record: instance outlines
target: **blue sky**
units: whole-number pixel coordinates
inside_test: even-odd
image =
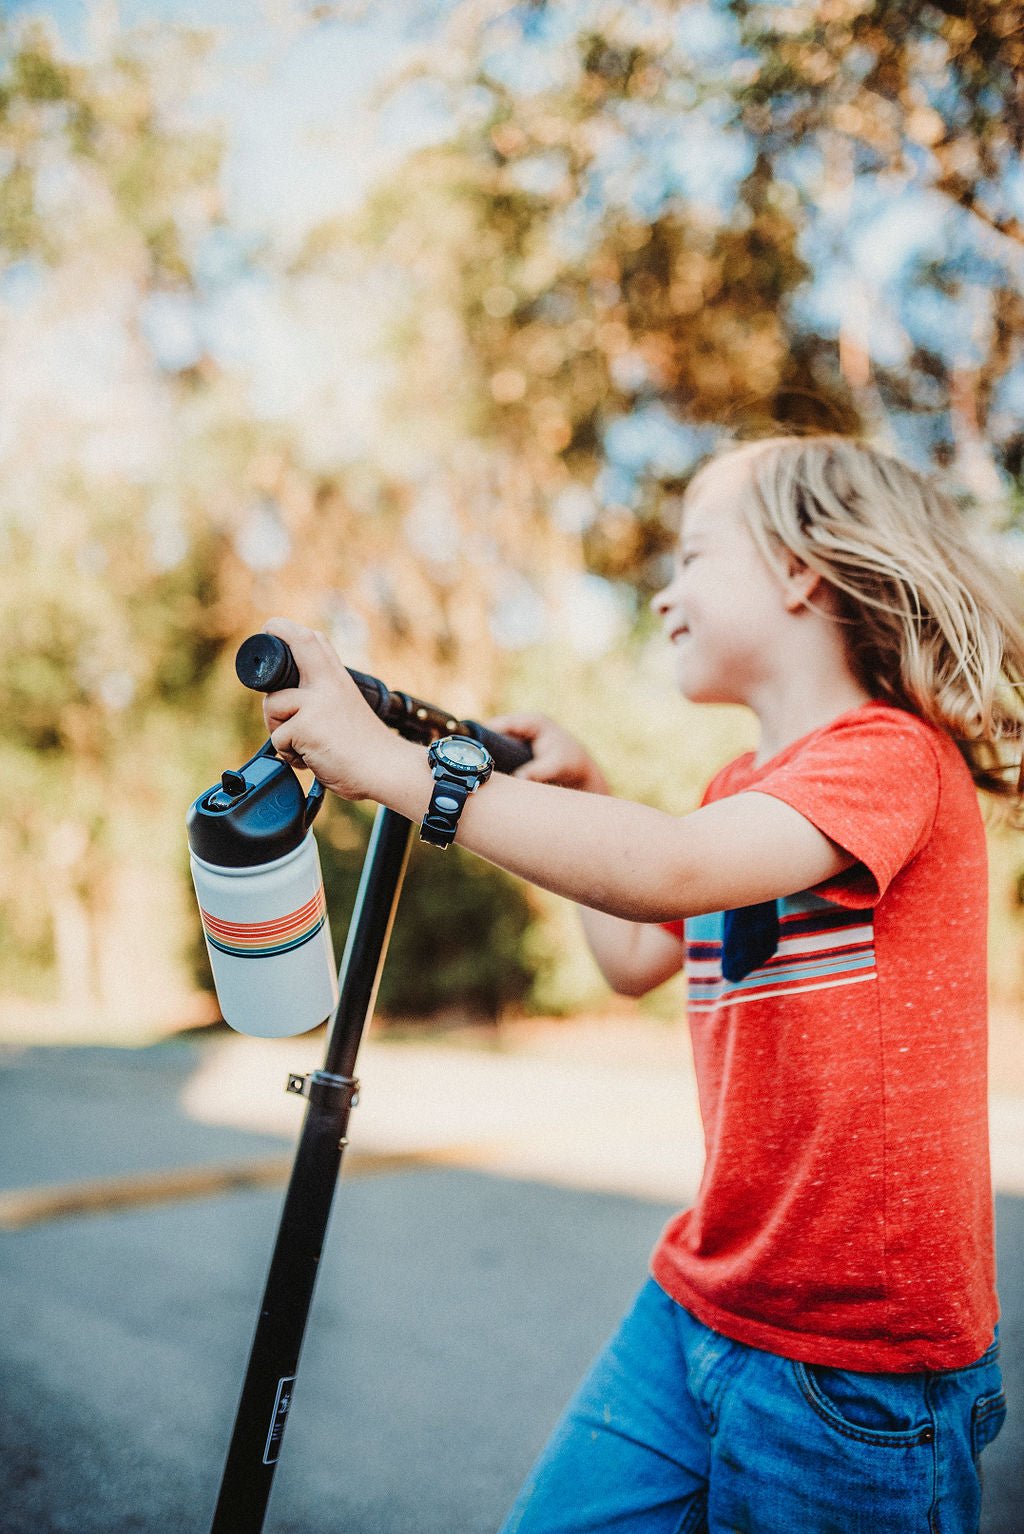
[[[79,0],[15,0],[7,6],[8,15],[40,16],[56,26],[69,52],[89,56],[91,31],[106,18],[124,31],[162,21],[194,27],[215,37],[211,90],[191,103],[194,114],[224,123],[229,143],[223,182],[229,218],[239,231],[272,229],[287,242],[297,242],[316,222],[355,207],[374,180],[410,149],[437,136],[444,128],[424,90],[409,91],[389,109],[370,111],[371,94],[393,73],[443,6],[399,0],[362,7],[364,18],[290,26],[284,21],[291,8],[282,4],[272,24],[261,18],[260,8],[243,0],[129,0],[88,5]]]

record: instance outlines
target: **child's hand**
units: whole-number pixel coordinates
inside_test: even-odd
[[[517,777],[600,793],[610,793],[609,787],[598,765],[578,740],[548,717],[540,714],[517,714],[502,716],[488,721],[489,729],[531,742],[533,757],[515,771]]]
[[[264,624],[264,630],[284,640],[291,650],[301,677],[300,686],[268,694],[263,703],[264,719],[277,753],[289,764],[310,769],[325,786],[345,799],[370,798],[384,758],[398,741],[368,705],[325,635],[283,618],[275,618]]]

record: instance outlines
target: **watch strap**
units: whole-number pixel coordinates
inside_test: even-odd
[[[429,806],[420,827],[420,840],[441,847],[448,847],[454,839],[462,809],[475,784],[465,783],[445,776],[434,782]]]

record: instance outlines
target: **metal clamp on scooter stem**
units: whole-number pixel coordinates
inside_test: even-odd
[[[322,1071],[316,1071],[307,1075],[300,1073],[290,1073],[287,1079],[286,1092],[304,1097],[311,1102],[327,1099],[331,1093],[338,1091],[348,1094],[350,1098],[350,1106],[355,1106],[359,1101],[360,1082],[357,1078],[341,1076]]]

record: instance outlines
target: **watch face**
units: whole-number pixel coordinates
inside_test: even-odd
[[[483,746],[467,737],[451,737],[438,742],[436,746],[436,754],[442,762],[458,770],[479,770],[486,766],[490,759],[489,754]]]

